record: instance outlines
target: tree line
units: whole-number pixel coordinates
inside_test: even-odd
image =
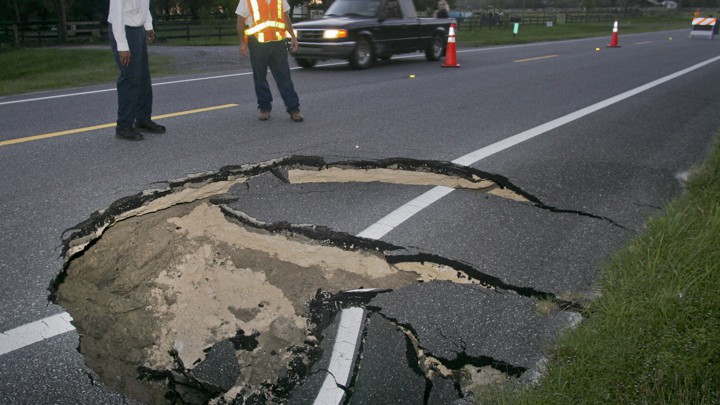
[[[109,0],[0,0],[0,22],[16,22],[60,20],[71,21],[106,21],[109,5]],[[186,16],[195,20],[199,20],[211,18],[234,18],[234,13],[239,0],[151,0],[150,6],[154,19],[170,18],[179,15]],[[311,0],[288,0],[292,7],[306,3]]]
[[[0,23],[36,21],[106,21],[110,0],[0,0]],[[540,8],[573,8],[590,9],[608,7],[644,6],[651,4],[646,0],[451,0],[450,4],[452,9],[482,10],[488,7],[499,9]],[[151,10],[156,20],[169,19],[179,15],[198,20],[217,18],[233,19],[238,0],[151,0]],[[681,8],[710,8],[720,6],[720,0],[675,0]],[[292,8],[307,3],[321,9],[326,9],[334,0],[288,0]],[[414,0],[417,10],[435,9],[436,0]]]

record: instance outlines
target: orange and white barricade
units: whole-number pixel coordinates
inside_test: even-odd
[[[694,37],[702,38],[713,39],[714,35],[716,31],[717,18],[711,17],[698,17],[693,19],[692,24],[692,29],[690,33],[690,38],[696,38]]]

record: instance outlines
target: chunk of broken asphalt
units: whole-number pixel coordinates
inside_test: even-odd
[[[367,329],[367,334],[363,345],[360,363],[350,399],[349,404],[401,404],[424,403],[424,398],[429,382],[418,367],[418,357],[402,331],[378,314],[372,314],[369,319]]]
[[[234,344],[229,340],[224,340],[212,346],[206,358],[195,367],[190,373],[191,376],[203,382],[217,387],[225,391],[233,387],[240,372],[240,367],[237,361]]]
[[[425,349],[427,354],[438,359],[450,368],[459,369],[465,364],[501,366],[514,374],[534,367],[544,356],[549,343],[562,330],[571,326],[578,315],[570,312],[557,310],[547,315],[540,314],[537,309],[538,299],[521,296],[511,291],[492,290],[473,285],[463,285],[442,281],[434,281],[414,285],[389,293],[379,295],[370,302],[369,308],[377,308],[386,317],[402,325],[411,325],[421,347]],[[442,302],[442,307],[436,304]]]

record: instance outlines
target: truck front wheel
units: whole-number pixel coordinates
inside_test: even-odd
[[[425,51],[426,59],[429,61],[438,61],[442,57],[444,50],[444,39],[442,35],[436,34],[432,39]]]
[[[375,61],[375,54],[374,49],[371,43],[366,39],[359,39],[354,50],[352,52],[349,59],[350,64],[352,68],[357,69],[365,69],[370,67]]]

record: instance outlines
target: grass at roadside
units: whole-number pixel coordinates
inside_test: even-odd
[[[612,32],[613,22],[601,22],[597,23],[573,24],[561,24],[550,27],[543,25],[525,25],[521,24],[517,35],[513,35],[513,25],[491,28],[486,27],[470,29],[467,25],[462,25],[456,34],[458,46],[480,46],[516,44],[607,36],[609,42]],[[690,32],[692,16],[672,15],[674,16],[646,17],[638,17],[619,21],[619,35],[622,43],[622,35],[633,33],[648,32],[679,29],[686,29]]]
[[[0,66],[4,66],[0,73],[0,96],[30,92],[113,82],[118,74],[110,50],[57,48],[27,48],[0,52]],[[512,36],[512,27],[508,26],[490,29],[486,27],[471,30],[466,26],[461,26],[457,33],[458,46],[475,46],[525,43],[600,36],[610,37],[612,27],[611,23],[588,23],[586,24],[562,24],[549,27],[542,25],[521,25],[518,36]],[[677,14],[669,14],[652,17],[638,17],[621,21],[621,34],[683,28],[689,29],[691,17]],[[200,38],[190,40],[178,39],[162,41],[162,32],[158,32],[159,45],[237,45],[237,38],[233,36]],[[154,77],[177,73],[170,69],[171,58],[159,55],[150,55],[150,65]]]
[[[470,24],[466,23],[461,24],[457,34],[457,41],[459,46],[478,46],[516,44],[603,36],[607,36],[609,41],[612,30],[613,22],[602,22],[598,23],[582,23],[561,24],[550,27],[543,25],[520,25],[519,35],[512,36],[512,25],[489,28],[487,26],[470,28]],[[692,16],[673,13],[649,17],[637,17],[620,20],[620,34],[624,34],[679,29],[686,29],[690,32]],[[159,28],[158,35],[158,40],[160,44],[172,46],[214,46],[223,45],[228,46],[237,45],[238,41],[235,36],[224,36],[220,38],[213,36],[186,39],[182,38],[170,39],[163,39],[163,31]]]
[[[591,303],[585,314],[586,320],[576,329],[567,333],[554,349],[547,374],[540,385],[525,391],[516,391],[511,388],[488,387],[476,396],[477,403],[504,404],[720,404],[720,141],[715,150],[698,172],[693,175],[687,186],[687,192],[666,207],[664,216],[649,221],[647,230],[617,254],[604,273],[601,283],[601,297]]]
[[[118,71],[110,48],[106,50],[57,48],[27,48],[0,52],[0,64],[3,68],[0,72],[0,96],[13,94],[113,82],[117,79]],[[166,73],[170,59],[162,56],[150,55],[150,62],[152,74],[161,74]]]

